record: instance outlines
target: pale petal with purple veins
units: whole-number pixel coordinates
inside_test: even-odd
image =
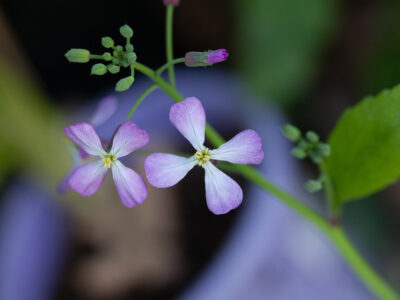
[[[65,128],[64,131],[68,138],[79,146],[86,152],[91,155],[95,155],[100,156],[107,154],[102,147],[101,142],[92,124],[88,123],[79,123]]]
[[[121,201],[126,207],[130,208],[135,206],[143,202],[147,196],[147,187],[142,177],[133,170],[125,166],[117,160],[112,165],[112,173],[115,185]]]
[[[98,126],[100,125],[109,119],[115,112],[118,106],[117,98],[114,96],[110,96],[103,98],[98,104],[96,109],[92,117],[91,122],[94,126]]]
[[[262,162],[264,155],[261,137],[253,130],[249,129],[239,133],[227,142],[222,145],[218,148],[214,150],[210,150],[209,153],[212,159],[226,161],[233,163],[242,164],[258,164]]]
[[[204,149],[205,132],[206,118],[204,109],[201,103],[197,98],[193,97],[189,97],[183,101],[175,104],[171,107],[169,116],[170,120],[177,129],[192,145],[196,150],[201,151]]]
[[[77,192],[83,196],[90,196],[96,193],[103,181],[108,169],[104,168],[102,159],[94,162],[88,163],[77,168],[71,175],[69,179],[69,184],[72,190]]]
[[[205,179],[206,197],[207,205],[211,212],[218,215],[227,213],[231,210],[237,208],[241,204],[243,196],[242,190],[238,184],[234,180],[214,166],[211,162],[207,162],[202,165],[205,170]]]
[[[146,176],[149,182],[154,186],[160,188],[164,188],[172,186],[179,182],[199,161],[194,157],[187,158],[175,155],[164,153],[154,153],[147,157],[145,161],[145,166]]]
[[[135,150],[144,146],[148,143],[150,139],[148,133],[144,130],[140,129],[137,125],[130,121],[125,121],[118,129],[113,139],[112,149],[110,150],[110,154],[114,155],[117,158],[125,156],[129,154]]]

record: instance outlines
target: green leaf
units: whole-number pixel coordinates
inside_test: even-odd
[[[395,182],[400,174],[400,84],[390,90],[386,90],[374,97],[367,97],[355,106],[344,113],[334,129],[328,141],[331,147],[331,154],[324,163],[324,167],[334,186],[336,200],[343,202],[366,196],[378,191]]]

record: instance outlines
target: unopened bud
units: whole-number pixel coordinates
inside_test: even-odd
[[[310,180],[305,183],[305,188],[310,192],[316,192],[321,190],[322,188],[322,182],[319,180]]]
[[[295,142],[299,140],[301,136],[301,131],[296,127],[290,124],[287,124],[282,127],[282,131],[285,136],[290,140]]]
[[[317,148],[319,152],[322,156],[327,157],[330,155],[331,151],[331,150],[329,145],[324,143],[318,143],[318,144]]]
[[[134,77],[132,76],[128,76],[130,77],[123,78],[118,81],[116,85],[115,89],[117,92],[121,92],[129,89],[129,88],[132,84],[134,81]]]
[[[133,52],[134,48],[132,44],[127,44],[125,47],[127,52]]]
[[[104,64],[100,63],[93,65],[91,69],[91,74],[98,75],[103,75],[107,72],[107,68]]]
[[[104,57],[102,58],[106,61],[111,61],[112,60],[112,56],[111,55],[109,52],[105,52],[102,57]]]
[[[200,52],[196,52],[194,51],[186,53],[185,58],[185,65],[189,67],[209,66],[215,63],[218,63],[226,60],[229,55],[229,53],[224,49],[219,49],[214,51]]]
[[[306,134],[306,138],[311,142],[313,143],[317,143],[319,141],[319,137],[316,133],[312,131],[308,131]]]
[[[130,38],[133,36],[133,31],[130,26],[126,25],[124,25],[120,27],[120,34],[124,37],[129,39]]]
[[[85,63],[89,61],[90,57],[90,53],[88,50],[84,49],[70,49],[65,55],[65,56],[69,62],[80,63]]]
[[[130,52],[132,53],[127,54],[126,58],[128,63],[131,64],[135,62],[137,58],[136,54],[134,52]]]
[[[107,68],[110,73],[115,74],[119,72],[120,71],[120,67],[112,64],[113,65],[109,65]]]
[[[101,41],[101,42],[103,46],[103,47],[107,48],[110,48],[114,46],[114,42],[112,38],[110,37],[103,37]]]
[[[292,152],[292,155],[299,159],[304,159],[307,155],[305,151],[301,148],[295,147],[297,148],[292,149],[291,154]]]

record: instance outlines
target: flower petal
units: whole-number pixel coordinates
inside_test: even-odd
[[[233,209],[237,208],[242,202],[243,194],[242,190],[238,184],[234,180],[214,166],[211,162],[207,162],[202,165],[205,170],[205,177],[206,199],[208,208],[215,214],[224,214],[228,212]]]
[[[208,151],[212,159],[226,161],[233,163],[242,164],[260,164],[264,157],[261,138],[254,130],[249,129],[239,133],[227,142],[222,145],[217,149]]]
[[[121,201],[126,207],[130,208],[135,206],[143,202],[147,196],[147,187],[145,182],[142,177],[133,170],[123,165],[120,161],[116,160],[112,167],[112,173],[115,184]]]
[[[106,121],[114,114],[116,110],[118,105],[117,98],[113,96],[109,96],[104,98],[98,103],[96,110],[93,115],[91,121],[92,124],[97,127]]]
[[[69,179],[69,184],[71,188],[78,193],[83,196],[90,196],[96,193],[103,181],[108,169],[103,167],[103,163],[102,159],[97,161],[85,164],[74,170]]]
[[[100,156],[107,154],[102,147],[100,140],[92,124],[88,123],[79,123],[72,126],[64,128],[64,131],[68,138],[82,148],[86,152],[91,155],[95,155]]]
[[[197,159],[194,157],[187,158],[170,154],[164,153],[154,153],[147,157],[145,161],[145,165],[146,176],[149,182],[154,186],[160,188],[164,188],[172,186],[179,182],[197,163]]]
[[[135,150],[144,146],[148,143],[150,139],[148,133],[144,130],[137,127],[137,125],[130,121],[125,121],[118,129],[113,139],[112,144],[112,148],[109,154],[113,154],[117,158],[125,156],[129,154]]]
[[[189,97],[183,101],[175,104],[171,107],[169,116],[170,120],[173,124],[178,130],[192,145],[196,150],[201,151],[204,149],[205,131],[206,118],[204,109],[201,103],[197,98],[193,97]]]

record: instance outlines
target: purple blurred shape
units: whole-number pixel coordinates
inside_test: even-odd
[[[42,300],[53,299],[65,256],[68,237],[65,216],[48,195],[33,185],[18,180],[9,190],[3,200],[4,204],[1,211],[0,228],[0,300]]]

